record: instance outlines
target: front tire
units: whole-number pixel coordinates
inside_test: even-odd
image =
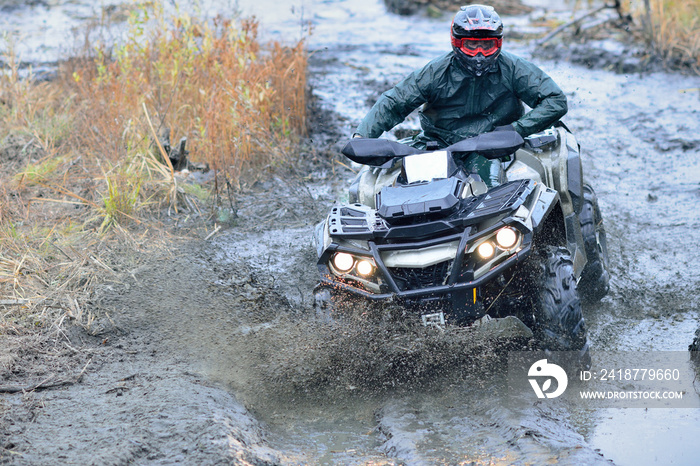
[[[609,291],[608,252],[606,235],[596,195],[591,185],[584,185],[583,194],[583,206],[579,218],[587,260],[579,282],[579,290],[582,298],[589,303],[599,302]]]
[[[586,329],[582,313],[572,261],[568,250],[562,247],[548,246],[540,255],[533,296],[534,306],[534,332],[544,350],[576,352],[577,365],[583,367],[588,366],[590,362]]]

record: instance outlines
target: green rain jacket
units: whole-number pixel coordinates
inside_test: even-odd
[[[462,69],[452,51],[435,59],[421,69],[415,71],[381,96],[357,128],[356,134],[369,138],[376,138],[404,120],[415,109],[424,104],[420,114],[420,121],[423,133],[416,138],[416,143],[433,140],[445,147],[468,137],[491,131],[496,127],[511,124],[522,137],[544,130],[567,113],[567,100],[562,91],[549,76],[532,63],[509,53],[502,51],[493,70],[480,77],[474,77]],[[533,109],[525,114],[523,102]]]

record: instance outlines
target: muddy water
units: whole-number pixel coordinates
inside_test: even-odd
[[[602,350],[685,351],[697,327],[700,270],[697,266],[700,218],[695,208],[700,197],[700,96],[697,79],[667,74],[621,75],[558,63],[537,61],[560,85],[569,97],[569,113],[565,120],[577,136],[585,152],[584,167],[587,180],[597,189],[608,232],[613,278],[611,294],[602,303],[584,309],[594,348]],[[589,464],[611,460],[618,464],[695,464],[700,448],[695,440],[700,432],[700,409],[613,409],[585,410],[573,406],[533,407],[521,411],[500,407],[506,401],[493,390],[475,387],[465,378],[434,391],[412,386],[414,393],[397,393],[364,398],[350,393],[324,404],[316,400],[259,411],[260,417],[268,421],[277,447],[316,462],[357,463],[374,460],[377,454],[412,464],[499,463],[540,463],[555,461],[571,464]],[[312,86],[322,105],[342,116],[347,137],[375,98],[406,73],[447,49],[445,19],[403,18],[385,13],[379,2],[334,2],[304,3],[304,16],[315,24],[309,45],[314,52],[310,67]],[[532,54],[527,45],[507,43],[506,47],[527,57]],[[414,118],[404,125],[415,128]],[[246,249],[240,242],[233,248]]]
[[[263,280],[284,296],[291,305],[274,304],[285,316],[259,315],[254,305],[230,315],[213,314],[206,317],[218,323],[215,335],[208,324],[185,329],[174,314],[168,323],[175,339],[200,358],[207,374],[231,388],[268,428],[267,442],[289,463],[377,464],[529,464],[596,464],[612,460],[617,464],[695,464],[699,453],[700,409],[587,409],[562,403],[520,407],[508,406],[504,393],[504,369],[450,372],[450,359],[435,362],[415,380],[397,379],[395,386],[385,386],[375,374],[397,376],[377,361],[395,355],[385,348],[402,336],[368,332],[365,338],[352,331],[316,326],[307,311],[315,278],[314,252],[309,242],[315,218],[306,221],[270,222],[253,232],[235,230],[218,240],[213,253],[222,269],[236,269],[243,260],[257,276],[234,285],[242,293]],[[583,146],[586,179],[597,189],[608,233],[613,278],[611,294],[602,303],[584,309],[593,347],[600,350],[685,351],[698,323],[700,216],[695,209],[700,197],[700,96],[697,79],[667,74],[629,76],[536,60],[560,85],[570,99],[566,120]],[[311,137],[326,141],[348,136],[376,97],[408,72],[447,49],[447,19],[405,18],[387,14],[379,0],[309,0],[283,4],[270,0],[238,1],[241,11],[258,15],[263,33],[271,38],[299,38],[312,24],[310,74],[311,90],[334,120]],[[25,24],[27,57],[42,63],[55,60],[57,38],[83,17],[100,14],[90,3],[68,2],[60,7],[18,10],[17,24]],[[310,191],[318,203],[328,206],[339,193],[323,187],[343,185],[345,174],[318,173]],[[202,3],[207,15],[233,8],[230,1]],[[505,43],[507,48],[528,57],[531,52],[526,44]],[[429,334],[415,355],[427,358],[432,352]],[[359,362],[365,362],[374,372],[362,371]],[[415,117],[410,117],[405,126],[416,127]],[[38,33],[50,38],[36,43]]]

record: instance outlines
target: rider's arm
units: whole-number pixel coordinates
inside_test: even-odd
[[[374,138],[381,136],[384,131],[388,131],[401,122],[414,110],[427,101],[432,77],[434,76],[430,69],[431,63],[423,68],[413,72],[391,89],[383,93],[356,129],[355,133],[363,137]]]
[[[545,73],[535,65],[522,59],[516,59],[513,65],[512,83],[515,94],[532,109],[513,124],[515,130],[523,136],[526,136],[544,130],[563,117],[567,112],[567,98],[557,84]]]

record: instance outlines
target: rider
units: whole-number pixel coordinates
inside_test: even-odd
[[[423,105],[420,115],[422,132],[413,138],[411,145],[420,149],[445,147],[468,137],[495,130],[514,130],[524,137],[543,130],[559,120],[567,111],[567,100],[562,91],[548,75],[532,63],[502,50],[503,24],[493,7],[477,4],[462,7],[454,17],[451,28],[452,51],[434,59],[421,69],[415,71],[381,96],[357,128],[354,137],[376,138],[400,123],[416,108]],[[468,171],[478,173],[491,187],[499,184],[503,177],[500,163],[496,160],[490,161],[479,155],[473,154],[462,161]],[[525,114],[523,102],[532,109]]]

